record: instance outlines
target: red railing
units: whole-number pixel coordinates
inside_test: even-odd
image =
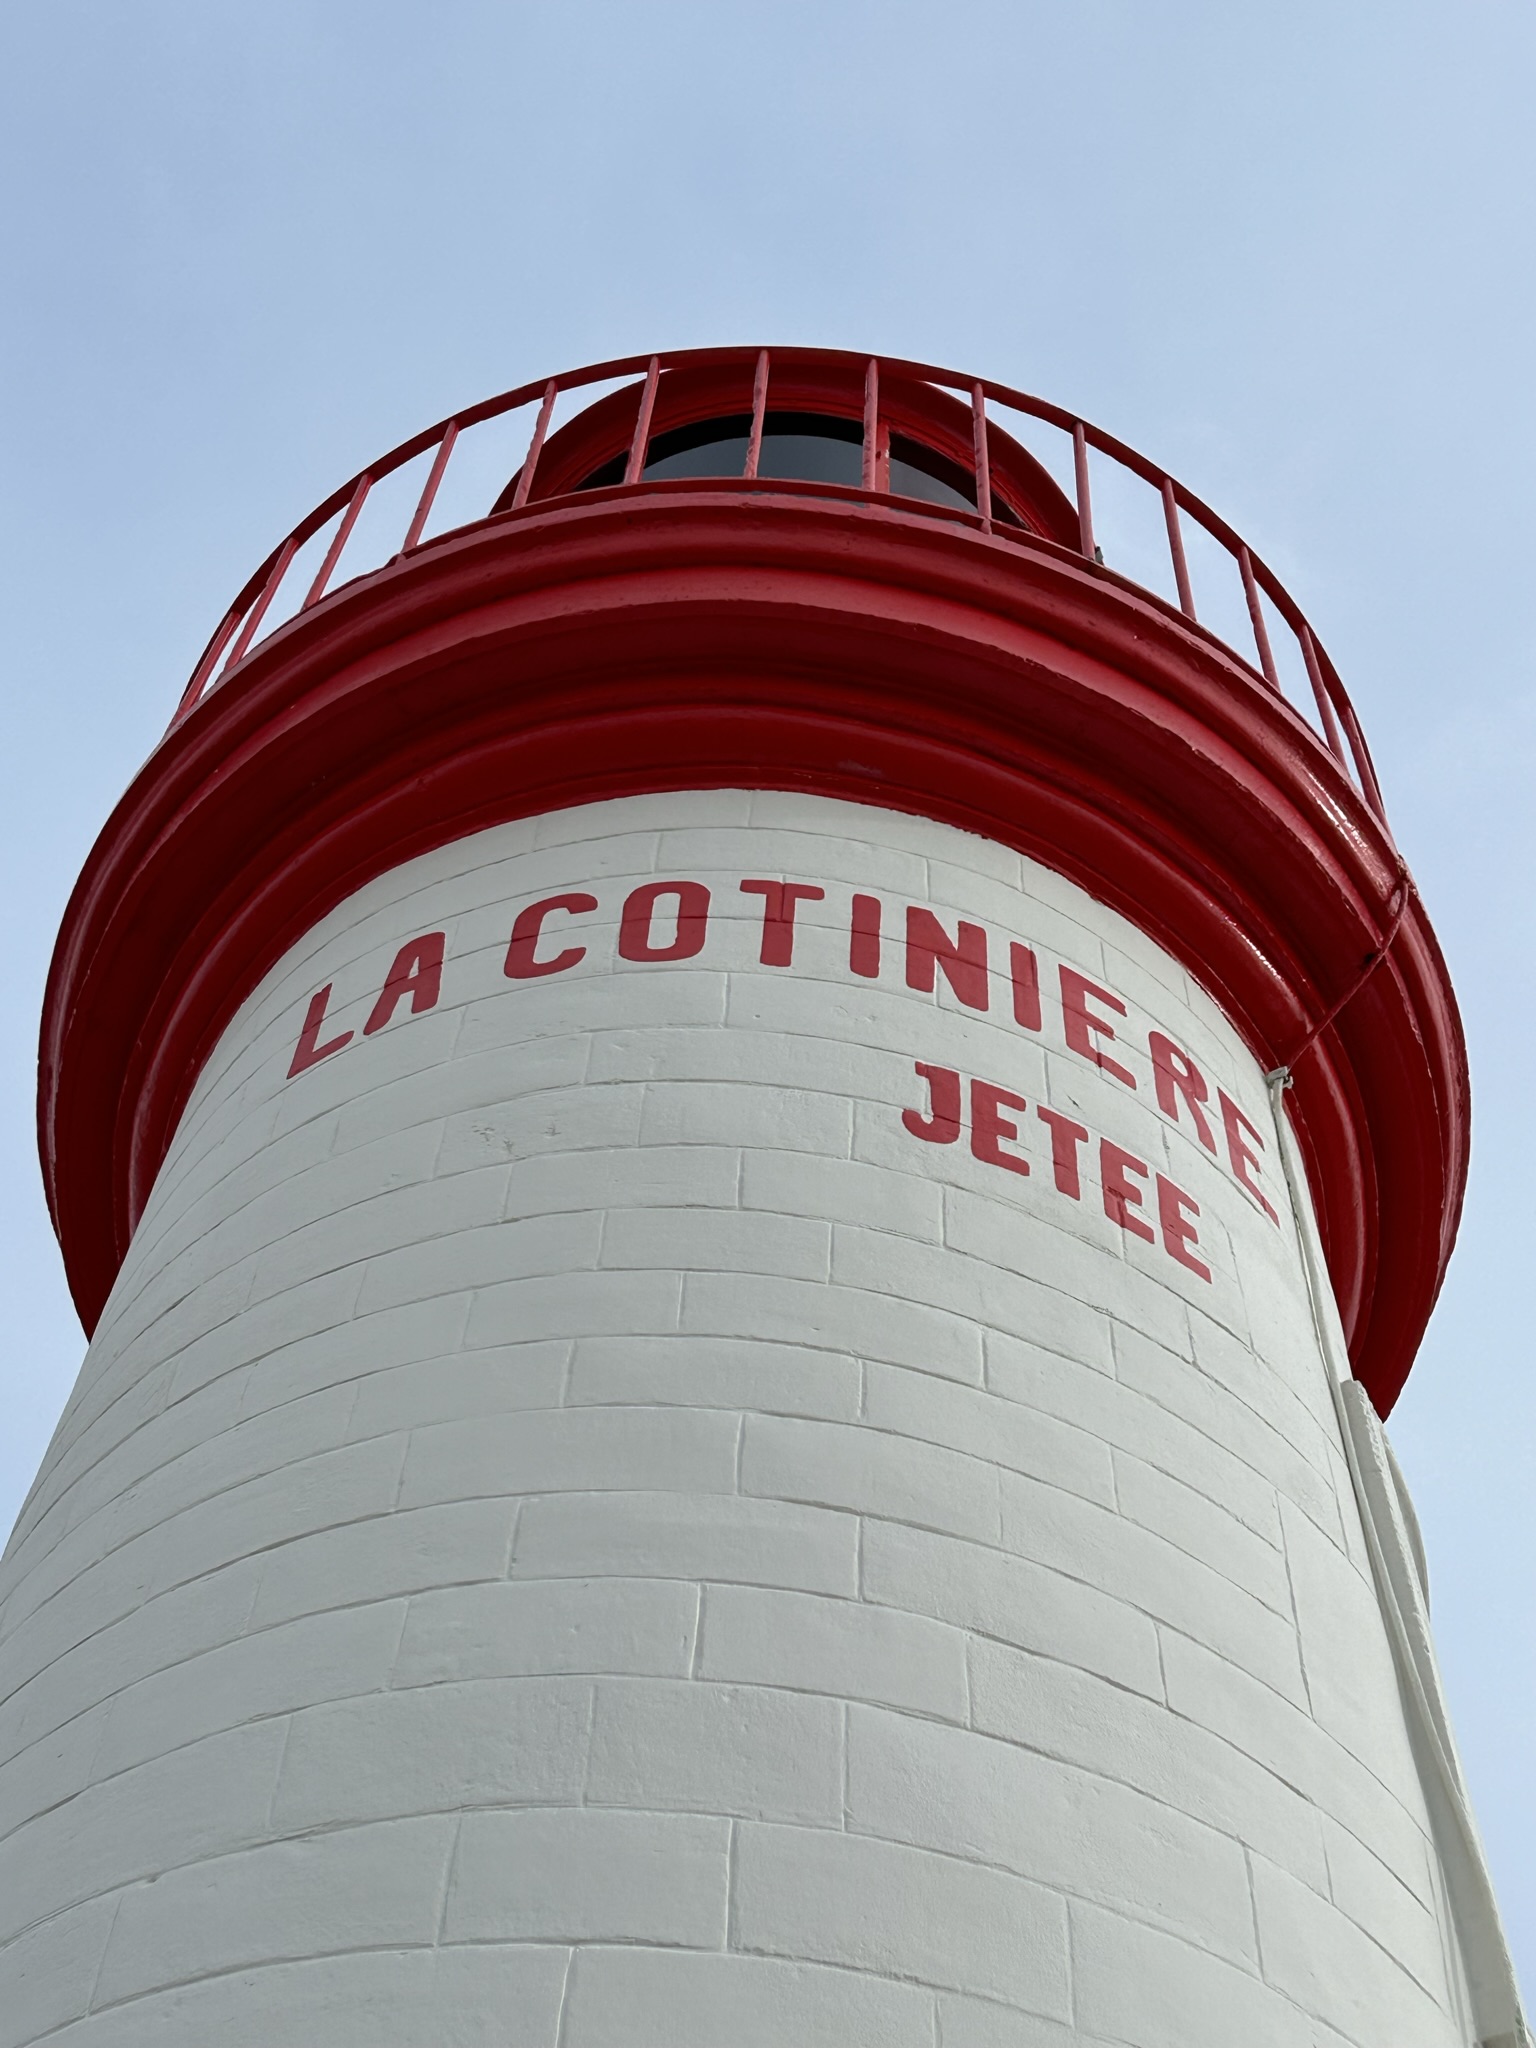
[[[1026,527],[993,522],[988,430],[1002,426],[1054,475],[1076,507],[1078,548],[1087,561],[1108,567],[1204,630],[1252,669],[1256,680],[1304,714],[1384,825],[1382,795],[1360,724],[1332,662],[1281,582],[1230,526],[1176,479],[1122,442],[1054,404],[1002,385],[902,359],[841,357],[843,364],[864,374],[863,485],[846,495],[862,497],[879,490],[880,379],[884,373],[958,395],[970,409],[977,508],[973,515],[904,498],[903,507],[968,522],[995,541],[1019,548],[1043,545]],[[428,524],[442,508],[451,459],[465,472],[467,444],[528,413],[528,439],[502,434],[497,449],[467,468],[468,516],[451,518],[445,530],[458,531],[485,518],[513,473],[518,479],[508,517],[527,507],[546,438],[562,396],[643,378],[622,488],[644,490],[643,474],[658,385],[669,370],[752,369],[751,424],[742,480],[755,480],[772,375],[768,350],[696,349],[591,365],[497,395],[430,427],[371,464],[315,508],[255,571],[225,616],[193,671],[173,724],[240,663],[260,636],[325,599],[345,559],[349,582],[429,543]],[[379,535],[359,539],[367,511],[379,503],[380,489],[417,463],[425,470],[418,494],[379,523]],[[1138,535],[1124,488],[1131,483],[1149,488],[1157,540]],[[1095,528],[1093,457],[1103,458],[1097,489],[1115,494],[1113,515]],[[295,566],[309,554],[319,558],[307,587]],[[1190,559],[1190,539],[1204,548],[1208,559],[1198,573]],[[1058,438],[1054,449],[1040,446],[1042,428]],[[1270,620],[1284,630],[1278,659]],[[1252,654],[1238,643],[1251,634]]]

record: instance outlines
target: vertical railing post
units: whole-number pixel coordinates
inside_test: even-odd
[[[624,477],[624,484],[632,485],[640,481],[643,476],[651,422],[659,376],[659,358],[653,356],[650,360],[640,400],[636,423]]]
[[[1277,694],[1283,694],[1262,610],[1260,595],[1247,546],[1240,543],[1238,553],[1240,571],[1261,668],[1267,681]]]
[[[529,445],[513,495],[512,509],[519,509],[527,503],[537,465],[544,443],[558,390],[557,380],[551,379],[546,385]]]
[[[752,402],[751,424],[742,477],[748,480],[757,478],[763,437],[769,372],[769,353],[766,349],[759,352],[755,369]]]
[[[864,401],[862,459],[862,489],[873,493],[878,487],[878,410],[879,376],[877,359],[870,358],[866,367]]]
[[[1309,627],[1303,624],[1298,635],[1305,664],[1325,737],[1332,753],[1347,770],[1348,763],[1332,703],[1323,678],[1314,641]]]
[[[189,712],[199,700],[219,658],[239,625],[241,614],[237,607],[232,607],[217,630],[187,685],[172,721],[173,725]]]
[[[323,595],[355,525],[371,487],[371,474],[365,471],[356,484],[322,563],[300,609],[307,610]]]
[[[1177,501],[1172,479],[1164,475],[1161,492],[1170,551],[1181,609],[1186,616],[1194,622],[1197,618],[1184,545]]]
[[[1355,764],[1358,782],[1376,816],[1383,825],[1387,824],[1384,802],[1360,723],[1346,696],[1339,709]]]
[[[1073,428],[1074,461],[1080,548],[1083,557],[1090,562],[1098,560],[1093,529],[1087,444],[1084,424],[1078,420]]]
[[[987,422],[985,408],[985,394],[981,382],[977,379],[972,386],[972,415],[974,464],[977,510],[980,516],[982,532],[990,535],[992,531],[992,502]]]
[[[291,535],[279,552],[259,597],[247,615],[245,623],[225,665],[226,671],[237,665],[249,648],[292,559],[297,547],[296,539]]]
[[[431,510],[458,434],[457,420],[450,420],[445,429],[404,540],[401,553],[409,553],[418,544]]]

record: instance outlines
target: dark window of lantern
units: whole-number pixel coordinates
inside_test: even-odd
[[[862,482],[862,427],[858,421],[829,415],[771,411],[766,414],[758,468],[760,478],[818,482],[857,488]],[[643,476],[648,480],[740,476],[745,466],[751,423],[750,414],[737,414],[689,424],[656,435],[649,444]],[[890,445],[890,491],[894,495],[970,510],[975,508],[974,480],[968,469],[909,437],[893,433]],[[587,477],[578,489],[601,488],[622,483],[628,458],[621,454]],[[1019,525],[1018,517],[993,493],[993,519]]]

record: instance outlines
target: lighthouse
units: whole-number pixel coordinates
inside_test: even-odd
[[[716,349],[596,364],[471,406],[372,463],[302,521],[242,589],[86,864],[61,928],[43,1015],[38,1128],[51,1207],[89,1349],[0,1575],[0,2040],[6,2048],[506,2044],[511,2048],[1518,2048],[1529,2039],[1438,1686],[1414,1516],[1382,1431],[1431,1311],[1456,1232],[1469,1140],[1465,1052],[1447,968],[1392,831],[1358,718],[1318,635],[1261,557],[1187,488],[1122,442],[1038,397],[929,365],[807,349]]]

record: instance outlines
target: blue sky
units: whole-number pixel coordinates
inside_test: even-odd
[[[1466,1014],[1476,1091],[1473,1188],[1449,1283],[1392,1433],[1426,1525],[1441,1656],[1524,1982],[1536,1989],[1536,1760],[1526,1705],[1536,1687],[1535,1393],[1528,1361],[1533,1213],[1536,781],[1533,217],[1536,207],[1536,12],[1514,0],[1295,0],[1286,9],[1168,0],[626,4],[272,0],[259,10],[218,0],[54,0],[0,16],[0,580],[0,816],[6,997],[0,1008],[0,1302],[5,1326],[0,1521],[10,1522],[79,1364],[81,1345],[41,1197],[32,1132],[36,1021],[53,933],[94,831],[165,723],[193,658],[235,589],[296,516],[372,455],[459,404],[570,363],[659,346],[782,339],[871,348],[955,364],[1053,397],[1149,452],[1231,519],[1289,582],[1329,645],[1370,733],[1394,823],[1446,948]]]

